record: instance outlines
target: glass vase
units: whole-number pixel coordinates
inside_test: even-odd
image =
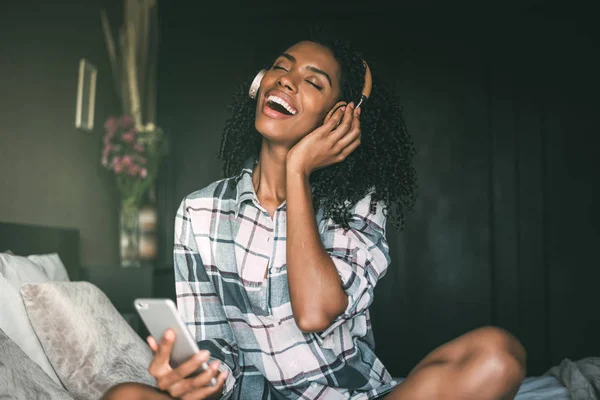
[[[139,252],[140,260],[144,263],[152,263],[157,258],[158,250],[157,228],[158,216],[156,202],[155,187],[150,187],[147,193],[147,198],[144,204],[140,207],[139,214],[139,229],[140,235],[139,240]]]
[[[120,213],[120,244],[121,266],[124,267],[137,267],[141,266],[139,252],[140,233],[139,222],[139,208],[137,205],[122,201]]]

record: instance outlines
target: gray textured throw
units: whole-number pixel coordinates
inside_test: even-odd
[[[0,399],[23,400],[23,399],[34,400],[38,399],[71,400],[73,399],[67,391],[55,382],[43,371],[41,367],[34,362],[0,329]]]
[[[588,357],[575,362],[565,358],[559,365],[551,368],[546,374],[554,376],[560,380],[562,384],[567,387],[572,400],[596,400],[600,399],[600,357]]]

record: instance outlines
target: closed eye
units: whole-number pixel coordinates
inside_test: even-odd
[[[307,80],[306,82],[307,82],[320,91],[322,90],[322,87],[312,82]]]
[[[273,66],[272,69],[276,70],[280,70],[287,71],[286,69],[278,65],[277,66]]]

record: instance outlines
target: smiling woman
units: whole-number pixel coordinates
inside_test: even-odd
[[[160,338],[147,339],[155,354],[149,369],[161,391],[131,383],[114,387],[104,398],[147,398],[323,399],[422,399],[451,398],[502,399],[514,396],[524,373],[525,352],[519,342],[507,332],[489,327],[468,333],[429,354],[401,384],[392,378],[376,354],[369,312],[377,282],[386,272],[390,261],[386,236],[387,211],[394,207],[393,223],[401,228],[405,212],[414,204],[416,179],[412,161],[415,149],[405,126],[398,100],[374,73],[369,97],[370,78],[363,56],[347,42],[323,36],[300,41],[285,49],[254,82],[242,85],[225,128],[220,154],[227,177],[183,198],[176,216],[174,256],[178,309],[202,351],[174,369],[168,361],[176,335],[170,330]],[[198,371],[206,361],[209,370]],[[215,377],[217,385],[208,384]]]
[[[308,40],[299,41],[285,50],[273,60],[261,83],[262,92],[258,94],[258,101],[253,101],[248,95],[249,80],[241,86],[232,106],[232,116],[227,122],[221,145],[220,157],[225,161],[224,169],[227,177],[237,176],[248,158],[256,158],[263,143],[263,136],[293,142],[323,123],[329,111],[341,100],[348,102],[360,100],[365,81],[365,66],[362,53],[352,48],[349,43],[322,32],[314,32],[308,35]],[[411,208],[415,200],[416,175],[412,162],[415,151],[412,139],[406,129],[399,101],[381,78],[374,74],[372,94],[367,102],[361,106],[359,147],[348,154],[344,161],[315,171],[310,176],[314,209],[323,209],[325,216],[333,218],[344,225],[348,222],[353,205],[372,191],[377,200],[383,201],[387,211],[396,211],[389,216],[396,227],[403,226],[405,212]],[[292,117],[281,110],[283,120],[267,115],[264,99],[272,91],[278,93],[297,113]],[[284,137],[277,133],[279,129],[286,132]],[[272,84],[281,76],[282,80],[277,85]]]

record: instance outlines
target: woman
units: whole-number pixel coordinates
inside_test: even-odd
[[[158,344],[152,337],[147,340],[155,355],[149,371],[156,379],[159,390],[136,384],[122,384],[108,391],[106,398],[188,399],[221,398],[260,399],[436,399],[441,398],[506,399],[513,398],[524,376],[525,351],[516,339],[503,330],[487,327],[474,330],[431,352],[402,383],[394,381],[373,351],[374,344],[368,310],[377,280],[385,274],[389,261],[385,230],[388,209],[395,204],[392,223],[401,229],[405,212],[414,204],[415,171],[412,165],[414,150],[395,97],[375,78],[370,90],[370,71],[362,56],[346,42],[320,37],[296,43],[279,56],[249,93],[246,84],[232,107],[233,114],[225,128],[220,154],[228,177],[188,196],[181,202],[175,224],[175,268],[178,308],[203,352],[174,370],[168,364],[174,333],[168,331]],[[188,377],[205,362],[209,362],[208,371]],[[215,377],[217,385],[208,384]]]

